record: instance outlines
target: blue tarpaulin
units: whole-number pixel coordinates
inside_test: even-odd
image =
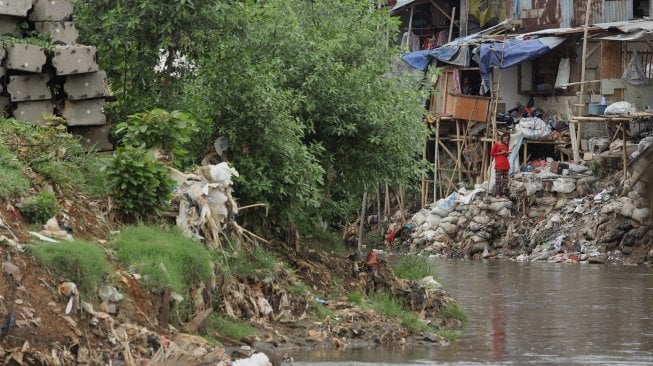
[[[501,69],[506,69],[511,67],[537,58],[549,52],[558,45],[564,41],[564,38],[558,37],[543,37],[529,40],[517,39],[499,43],[484,43],[480,45],[479,58],[479,67],[482,79],[482,91],[487,90],[489,83],[489,74],[492,68],[497,67]]]
[[[464,67],[468,67],[470,58],[469,55],[470,51],[468,46],[463,43],[473,40],[474,36],[467,36],[455,40],[440,47],[429,50],[422,50],[409,53],[402,57],[404,61],[414,68],[422,70],[426,70],[430,62],[433,58],[443,62]]]

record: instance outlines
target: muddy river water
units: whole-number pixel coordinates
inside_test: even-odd
[[[335,351],[315,351],[295,355],[295,365],[337,366],[428,365],[653,365],[653,268],[583,264],[520,263],[506,261],[475,262],[443,259],[437,261],[438,280],[462,306],[469,318],[464,335],[449,346],[426,349],[415,349]]]

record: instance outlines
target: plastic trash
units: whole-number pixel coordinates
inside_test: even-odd
[[[122,300],[123,296],[123,295],[119,293],[117,289],[112,286],[104,285],[99,287],[98,291],[99,295],[100,298],[104,301],[118,302]]]
[[[615,115],[632,113],[637,111],[637,109],[631,104],[625,101],[619,101],[621,102],[616,102],[612,104],[607,107],[604,113],[607,115]]]

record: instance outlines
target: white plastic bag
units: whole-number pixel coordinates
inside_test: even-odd
[[[615,115],[632,113],[637,111],[637,109],[631,104],[625,101],[619,101],[621,102],[616,102],[609,105],[606,109],[604,113],[606,115]]]

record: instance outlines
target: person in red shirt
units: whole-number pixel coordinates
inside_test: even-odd
[[[495,160],[495,196],[499,198],[508,198],[510,194],[509,189],[509,176],[510,164],[508,158],[510,151],[509,147],[510,137],[510,133],[504,133],[501,137],[500,141],[495,143],[492,148],[490,154]]]

